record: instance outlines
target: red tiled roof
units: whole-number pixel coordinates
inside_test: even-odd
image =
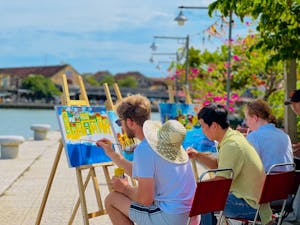
[[[63,69],[69,65],[57,65],[55,66],[44,66],[28,67],[24,67],[6,68],[0,68],[0,73],[5,74],[17,76],[22,77],[26,77],[31,74],[42,75],[46,77],[50,77],[54,75],[56,73]]]

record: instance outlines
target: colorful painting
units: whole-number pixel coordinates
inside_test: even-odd
[[[55,107],[63,142],[67,157],[68,161],[70,167],[77,167],[83,165],[88,165],[98,163],[106,162],[110,162],[112,160],[105,154],[104,150],[96,146],[96,141],[104,137],[110,139],[114,143],[115,141],[111,129],[108,117],[104,106],[97,106],[93,107],[83,106],[57,106]]]
[[[161,118],[162,123],[163,123],[168,120],[172,119],[177,120],[183,124],[188,130],[198,124],[197,114],[199,110],[199,106],[195,104],[175,103],[159,103],[159,110]]]
[[[185,138],[182,145],[185,149],[191,147],[199,151],[204,152],[202,151],[216,152],[216,147],[215,143],[207,138],[203,132],[198,121],[197,114],[200,109],[198,105],[193,104],[173,103],[159,103],[159,110],[161,118],[162,124],[168,120],[172,119],[177,120],[183,124],[186,127],[187,131]]]
[[[133,160],[133,151],[136,146],[138,142],[138,140],[136,139],[128,138],[126,133],[122,129],[119,125],[117,125],[116,121],[119,119],[117,115],[114,111],[107,111],[107,114],[109,118],[111,126],[114,136],[118,143],[117,147],[118,149],[125,158],[131,161]]]

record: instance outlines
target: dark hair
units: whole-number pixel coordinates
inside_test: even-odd
[[[255,115],[260,118],[269,122],[269,123],[273,123],[276,124],[276,118],[272,115],[270,106],[269,105],[267,102],[261,99],[257,99],[247,103],[246,107],[248,112],[248,113],[251,117]]]
[[[129,118],[135,122],[140,126],[143,126],[144,122],[149,119],[150,119],[151,108],[150,101],[145,97],[139,94],[135,95],[132,95],[125,98],[120,101],[117,105],[116,111],[120,119],[124,120],[128,118]]]
[[[223,130],[229,127],[228,112],[225,108],[225,107],[219,104],[212,103],[208,105],[207,105],[202,108],[198,114],[198,120],[203,119],[204,122],[209,125],[210,127],[212,123],[215,122],[221,126]]]

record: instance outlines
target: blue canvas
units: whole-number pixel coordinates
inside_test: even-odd
[[[117,142],[117,146],[116,147],[120,152],[127,160],[132,161],[133,159],[133,151],[138,141],[139,140],[128,138],[126,134],[122,129],[121,127],[116,124],[116,120],[118,120],[119,119],[117,115],[114,111],[107,111],[108,116],[110,121],[111,127],[115,138]]]
[[[110,162],[111,160],[105,153],[101,147],[96,146],[96,141],[101,138],[108,138],[114,143],[115,141],[111,129],[108,117],[104,106],[96,106],[92,107],[86,106],[56,106],[55,108],[58,120],[63,142],[69,166],[72,167],[78,167],[83,165],[87,165],[99,163]]]
[[[207,138],[203,132],[198,121],[197,115],[199,110],[199,106],[195,104],[175,103],[159,103],[159,110],[161,118],[161,122],[163,123],[170,119],[177,120],[183,124],[187,130],[186,136],[183,142],[183,148],[191,147],[197,150],[202,152],[207,151],[212,152],[216,152],[216,148],[215,143]]]

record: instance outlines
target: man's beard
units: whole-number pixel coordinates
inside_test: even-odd
[[[126,133],[128,138],[134,138],[135,136],[134,132],[128,127],[126,123],[125,124],[124,128],[126,129],[124,129]]]

